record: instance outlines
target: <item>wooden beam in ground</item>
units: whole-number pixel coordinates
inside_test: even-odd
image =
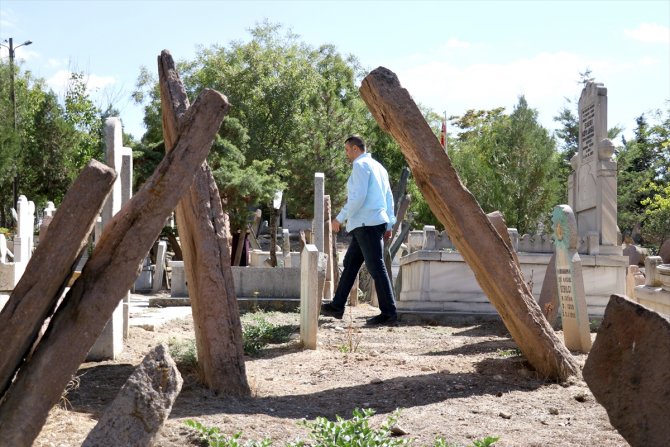
[[[64,389],[104,328],[113,311],[138,276],[138,267],[159,235],[167,218],[193,181],[194,175],[206,157],[228,107],[227,98],[213,90],[206,89],[184,117],[183,131],[173,151],[167,154],[141,189],[113,218],[105,228],[89,260],[54,315],[48,328],[28,362],[22,367],[0,405],[0,438],[5,444],[18,447],[30,446],[39,433],[52,406],[58,402]]]
[[[224,214],[218,188],[208,164],[203,161],[190,188],[182,197],[176,209],[176,214],[193,315],[198,361],[198,373],[203,384],[214,391],[228,395],[245,396],[250,394],[245,368],[242,332],[231,267],[231,240],[228,217]],[[189,108],[189,102],[170,53],[164,50],[158,59],[163,119],[163,129],[166,151],[171,151],[183,132],[183,122]]]
[[[557,336],[542,314],[517,265],[511,251],[498,234],[472,195],[462,184],[448,156],[407,91],[402,88],[396,74],[383,67],[373,70],[363,81],[360,90],[361,96],[382,129],[390,133],[400,145],[415,180],[433,212],[445,227],[452,241],[475,274],[480,286],[497,310],[509,331],[523,353],[536,370],[548,378],[562,380],[577,373],[579,369],[575,360]]]
[[[0,313],[0,340],[4,340],[0,361],[0,398],[9,387],[13,378],[34,344],[45,321],[54,311],[74,268],[78,256],[85,247],[90,233],[116,177],[115,170],[93,159],[81,172],[64,197],[49,226],[49,230],[38,246],[30,260],[23,275],[11,294],[7,303]]]

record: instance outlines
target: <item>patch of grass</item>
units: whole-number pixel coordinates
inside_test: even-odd
[[[260,441],[248,441],[242,444],[239,440],[242,432],[239,432],[230,437],[221,434],[219,429],[215,427],[207,427],[196,421],[189,419],[184,422],[185,424],[197,432],[200,439],[206,442],[209,447],[268,447],[273,443],[268,439],[264,439]]]
[[[314,422],[303,421],[300,423],[310,429],[309,437],[315,441],[314,445],[328,447],[333,446],[359,446],[374,447],[379,446],[390,447],[411,445],[411,439],[392,438],[391,428],[397,421],[397,412],[387,418],[380,428],[373,428],[369,426],[369,418],[376,412],[371,409],[354,409],[352,419],[346,420],[337,415],[335,423],[323,417],[317,417]]]
[[[303,447],[307,446],[330,447],[347,447],[351,446],[370,447],[386,447],[413,446],[414,440],[410,438],[399,438],[393,434],[393,428],[397,422],[400,413],[398,409],[382,423],[380,427],[376,428],[370,426],[369,419],[376,412],[372,409],[357,409],[353,411],[352,419],[346,419],[336,415],[336,421],[330,421],[324,417],[318,417],[312,422],[301,420],[298,424],[308,428],[310,441],[306,442],[299,439],[285,444],[286,447]],[[200,439],[207,442],[208,447],[268,447],[272,445],[272,441],[266,438],[260,441],[248,441],[244,444],[240,444],[241,431],[227,438],[217,427],[207,427],[196,421],[190,419],[184,422],[189,427],[196,431]],[[483,439],[473,441],[471,447],[492,447],[500,438],[489,436]],[[448,443],[442,438],[437,438],[433,447],[457,447]]]
[[[489,447],[493,446],[495,442],[499,441],[499,437],[488,436],[480,440],[474,440],[470,447]],[[437,438],[435,442],[434,447],[457,447],[448,443],[442,438]]]
[[[168,349],[171,356],[180,370],[185,371],[194,371],[197,367],[197,352],[195,339],[179,339],[172,337],[168,342]]]
[[[507,358],[511,357],[522,356],[523,355],[520,349],[516,348],[512,348],[514,349],[508,349],[504,350],[500,349],[497,350],[496,353],[499,357]]]
[[[359,346],[362,340],[362,334],[360,330],[353,325],[353,317],[351,313],[351,306],[349,309],[349,315],[348,324],[346,332],[346,342],[338,347],[338,350],[343,353],[352,353],[357,352]]]
[[[276,325],[268,321],[263,313],[254,314],[254,315],[245,322],[243,322],[243,336],[244,352],[248,355],[256,355],[267,345],[273,343],[275,344],[287,342],[290,338],[291,334],[296,330],[296,326],[292,325]]]

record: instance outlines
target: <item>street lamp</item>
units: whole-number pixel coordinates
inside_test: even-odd
[[[3,46],[9,49],[10,75],[10,100],[13,106],[13,125],[15,138],[17,134],[17,111],[15,91],[14,61],[15,54],[15,50],[22,46],[26,46],[32,44],[32,41],[28,40],[14,48],[13,41],[13,37],[3,42],[9,42],[9,46],[0,43],[0,46]],[[14,206],[16,210],[18,199],[18,173],[15,172],[13,183],[13,192]]]

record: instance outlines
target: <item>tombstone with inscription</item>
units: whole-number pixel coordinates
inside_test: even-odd
[[[122,137],[122,123],[118,117],[106,118],[104,131],[105,137],[105,155],[107,164],[120,174],[115,181],[111,192],[108,197],[102,210],[101,228],[103,228],[111,221],[113,217],[131,197],[132,193],[131,187],[132,183],[132,150],[123,146]],[[128,308],[129,290],[127,295],[118,305],[97,341],[88,353],[87,360],[96,361],[116,358],[123,351],[123,337],[127,336],[129,315]]]
[[[555,247],[555,260],[556,278],[561,309],[561,314],[565,343],[566,347],[571,350],[588,353],[591,347],[591,342],[582,271],[581,259],[577,251],[577,242],[578,238],[576,220],[571,208],[566,205],[559,205],[554,208],[552,217],[553,227],[553,236]]]
[[[580,252],[593,255],[602,254],[622,255],[622,248],[618,241],[617,216],[617,164],[612,158],[614,151],[614,145],[607,137],[607,89],[600,83],[589,82],[583,89],[579,101],[579,136],[578,151],[571,161],[573,169],[568,181],[568,203],[575,213],[579,237],[587,245],[579,248]]]

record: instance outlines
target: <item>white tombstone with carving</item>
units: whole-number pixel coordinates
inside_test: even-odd
[[[602,254],[622,255],[622,248],[618,241],[617,218],[617,164],[612,158],[614,151],[614,145],[607,137],[607,89],[600,83],[589,82],[582,91],[579,103],[579,149],[571,161],[574,170],[570,176],[568,186],[568,203],[575,213],[580,238],[583,242],[580,252],[593,255]]]

